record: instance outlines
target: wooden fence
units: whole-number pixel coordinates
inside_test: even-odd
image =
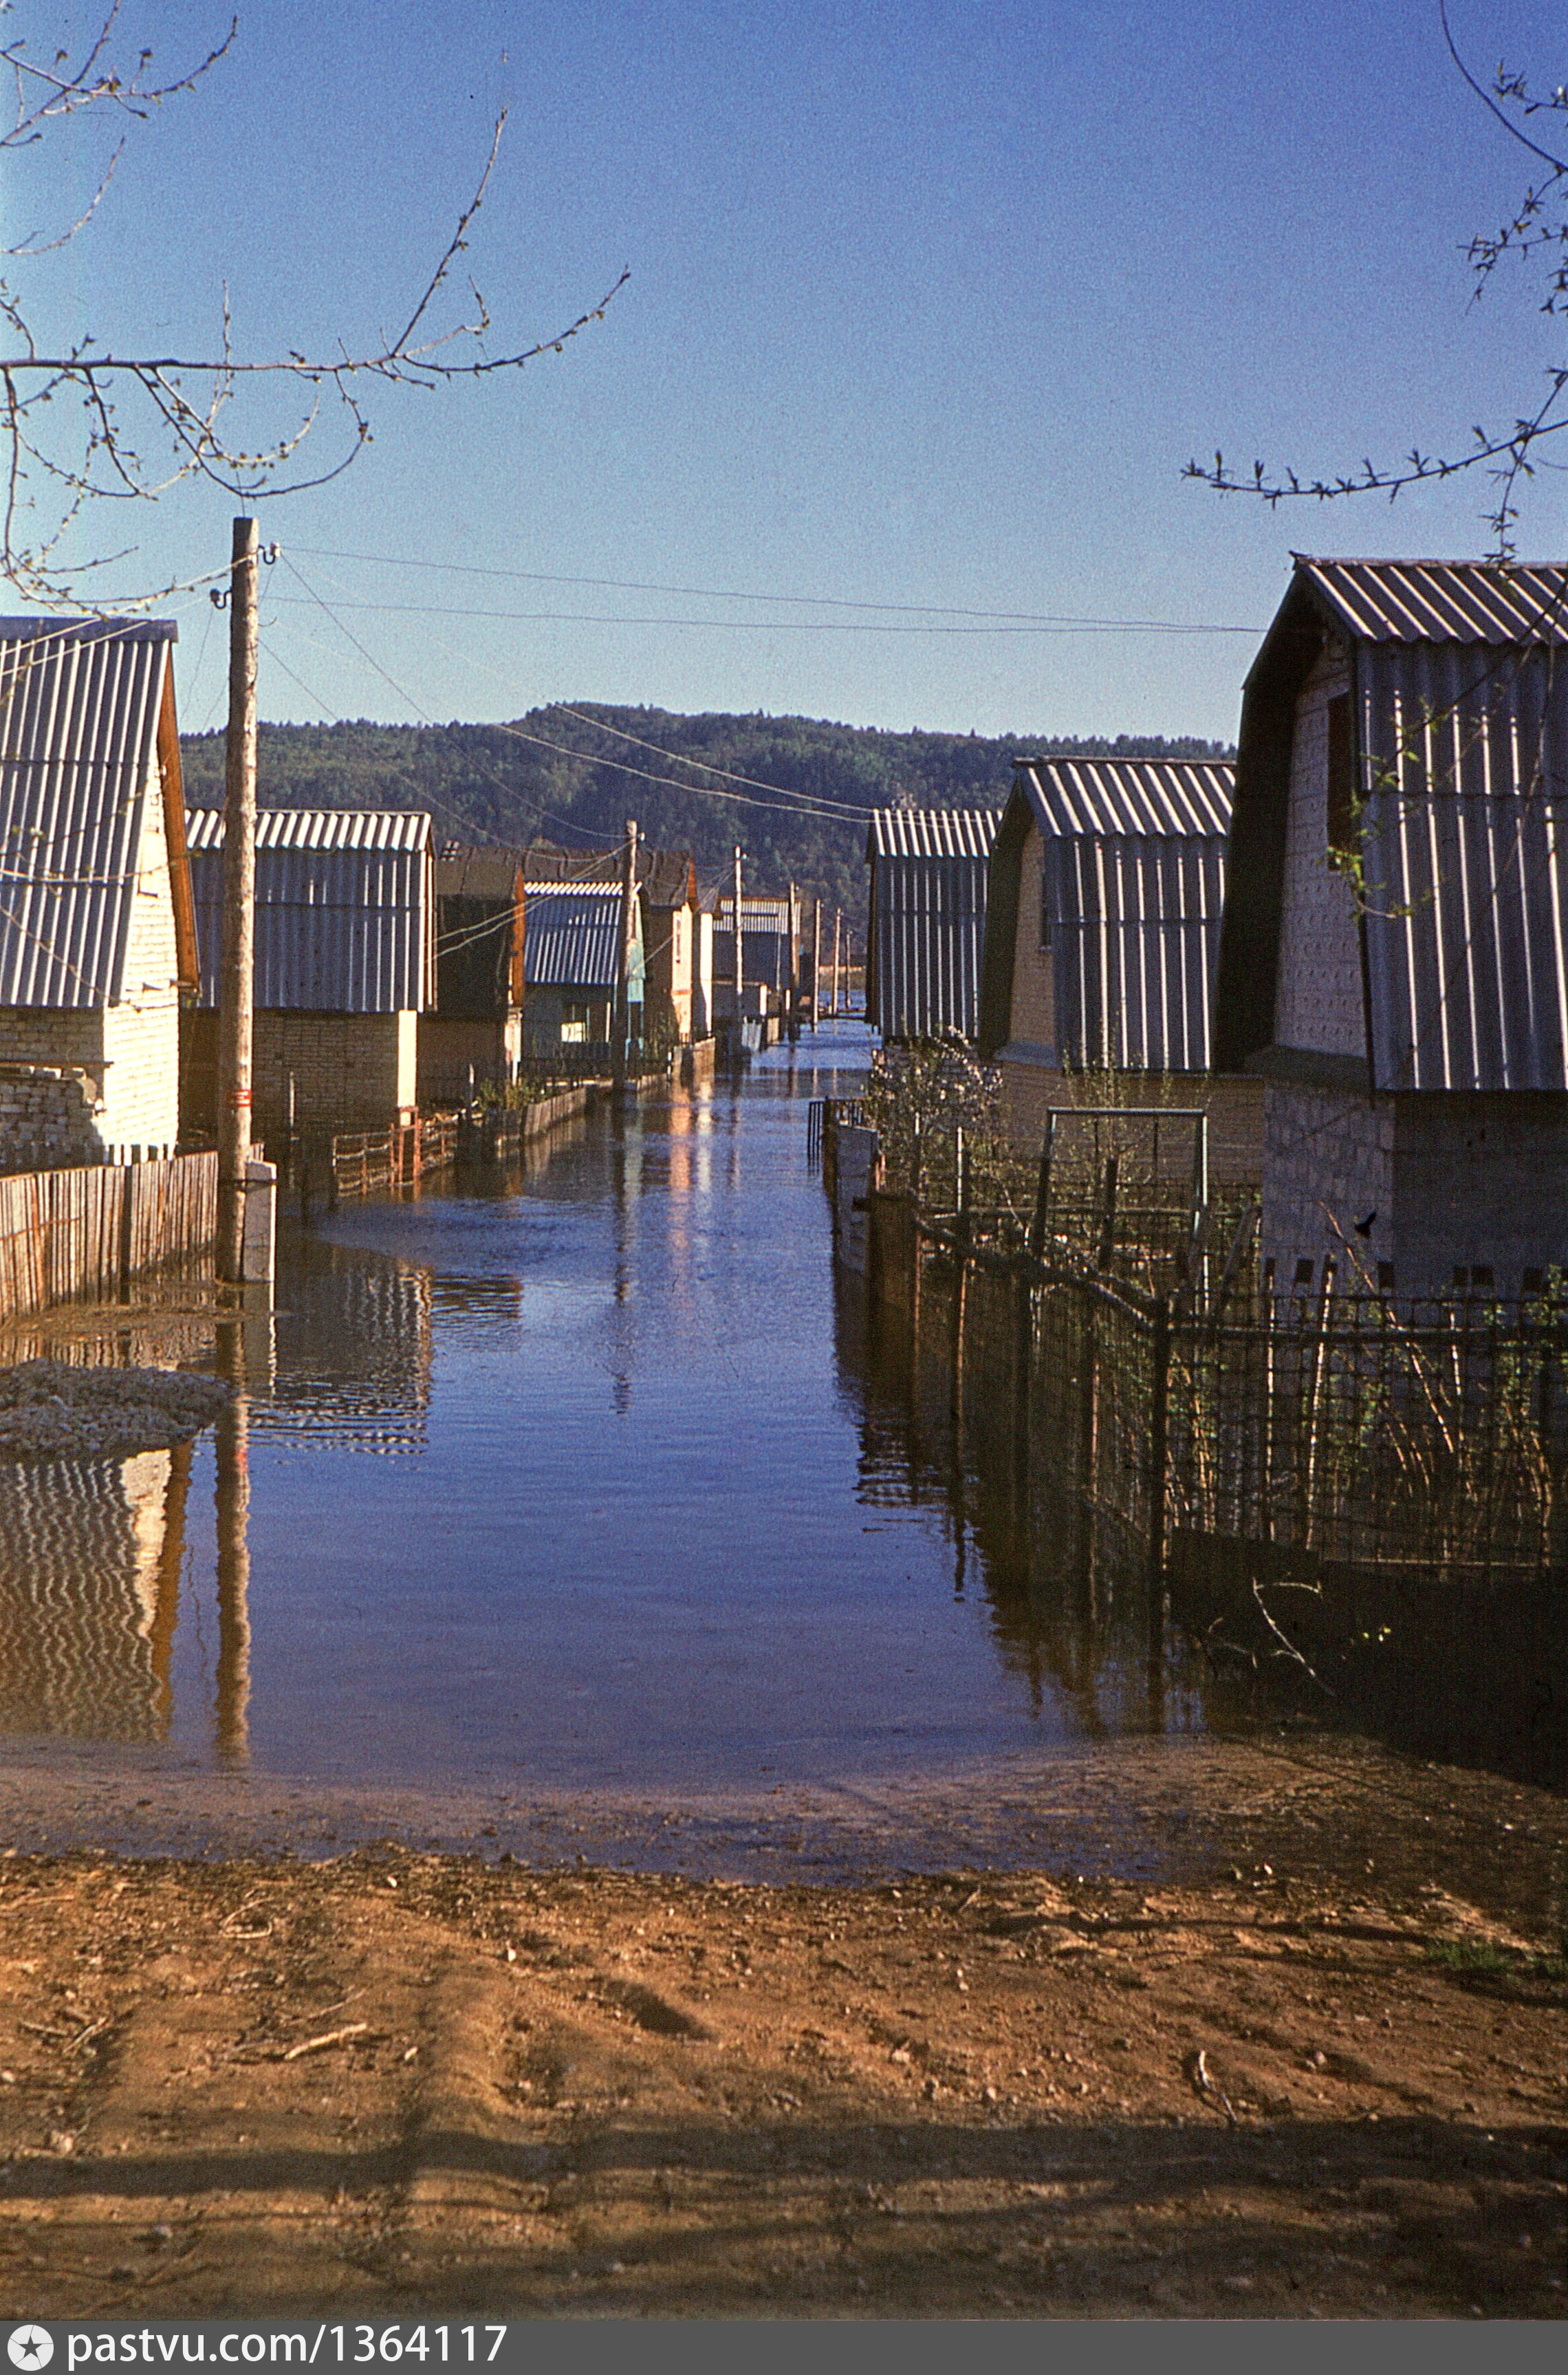
[[[178,1260],[208,1253],[217,1233],[218,1157],[214,1151],[140,1163],[0,1176],[0,1320],[75,1300],[112,1300],[132,1281]]]
[[[461,1119],[456,1112],[419,1116],[410,1123],[393,1122],[383,1130],[335,1135],[331,1140],[328,1162],[328,1193],[331,1205],[416,1180],[431,1171],[448,1166],[456,1159]]]

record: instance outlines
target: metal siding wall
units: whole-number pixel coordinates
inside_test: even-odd
[[[976,856],[892,856],[876,857],[878,943],[875,951],[880,1033],[889,1040],[933,1037],[950,1028],[972,1039],[975,1035],[987,897],[988,858]]]
[[[419,848],[323,847],[293,843],[257,850],[254,994],[259,1008],[371,1013],[419,1009],[424,1005],[429,853]],[[202,968],[202,1004],[216,1006],[222,944],[222,845],[192,849],[191,868]]]
[[[1052,871],[1052,930],[1058,1048],[1065,1063],[1156,1070],[1205,1071],[1210,1063],[1210,1021],[1223,897],[1224,845],[1217,837],[1072,837],[1046,846]]]
[[[1363,764],[1366,936],[1374,1078],[1383,1089],[1559,1090],[1568,1087],[1568,652],[1420,644],[1365,646],[1357,655]]]

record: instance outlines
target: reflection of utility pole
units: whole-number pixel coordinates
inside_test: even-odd
[[[813,948],[811,1004],[811,1027],[814,1034],[819,1021],[821,998],[821,902],[819,896],[814,900]]]
[[[223,956],[218,1014],[218,1219],[217,1267],[218,1279],[236,1283],[243,1279],[247,1168],[253,1135],[252,1088],[258,637],[257,602],[259,561],[256,520],[241,516],[233,522],[230,610],[230,710],[227,734],[223,890]]]
[[[239,1765],[248,1757],[248,1707],[250,1696],[249,1553],[248,1405],[242,1323],[237,1319],[218,1322],[218,1369],[236,1389],[216,1422],[217,1586],[219,1637],[217,1671],[215,1743],[221,1758]]]
[[[742,946],[742,848],[737,844],[734,850],[733,907],[734,940],[734,1036],[732,1049],[733,1059],[738,1066],[743,1047],[742,1014],[744,975]]]
[[[635,902],[637,895],[637,867],[638,824],[628,819],[623,850],[618,964],[612,1051],[612,1079],[617,1089],[624,1087],[628,1070],[631,1034],[631,976],[635,931]]]
[[[183,1556],[186,1501],[192,1461],[192,1445],[188,1442],[172,1447],[169,1452],[170,1471],[164,1496],[162,1542],[158,1562],[155,1609],[148,1637],[157,1694],[157,1722],[159,1736],[167,1736],[172,1713],[172,1649],[178,1614],[179,1592]]]

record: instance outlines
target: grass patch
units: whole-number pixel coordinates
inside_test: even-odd
[[[1425,1946],[1427,1959],[1455,1978],[1466,1980],[1493,1982],[1524,1979],[1559,1983],[1568,1982],[1568,1952],[1527,1953],[1502,1947],[1488,1942],[1464,1938],[1427,1940]]]

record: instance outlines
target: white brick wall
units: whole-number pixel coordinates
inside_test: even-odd
[[[1349,877],[1327,863],[1327,703],[1350,687],[1343,654],[1332,650],[1319,659],[1298,701],[1292,754],[1283,881],[1283,907],[1278,966],[1274,1039],[1279,1046],[1360,1058],[1366,1054],[1359,932],[1353,886]]]
[[[1395,1120],[1393,1103],[1333,1088],[1267,1081],[1265,1093],[1261,1252],[1275,1263],[1277,1287],[1289,1291],[1300,1261],[1312,1262],[1314,1282],[1321,1282],[1321,1261],[1333,1255],[1344,1291],[1376,1290],[1379,1261],[1397,1260],[1394,1168]],[[1356,1228],[1371,1215],[1376,1215],[1364,1237]],[[1354,1276],[1357,1262],[1366,1277]]]

